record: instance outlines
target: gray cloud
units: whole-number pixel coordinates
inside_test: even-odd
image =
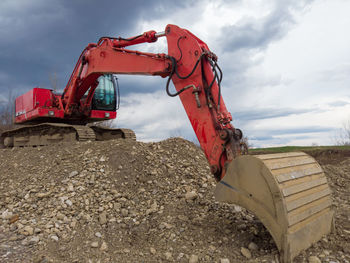
[[[298,109],[288,108],[273,108],[255,109],[251,109],[244,111],[239,111],[234,113],[233,115],[234,119],[241,122],[244,121],[258,120],[265,119],[276,118],[281,117],[285,117],[296,114],[302,114],[312,112],[320,112],[324,110],[315,107],[313,108],[302,108]]]
[[[332,127],[310,126],[308,127],[292,128],[282,128],[276,129],[272,128],[267,130],[252,130],[248,132],[250,133],[248,136],[249,140],[254,147],[265,147],[265,145],[285,145],[289,144],[292,140],[308,140],[312,141],[316,140],[316,142],[319,138],[314,136],[315,133],[328,135],[329,134],[335,133],[337,129]]]
[[[293,14],[293,11],[303,9],[308,4],[312,2],[307,0],[301,1],[296,1],[290,0],[288,1],[275,1],[274,4],[275,5],[271,12],[266,16],[259,19],[251,17],[245,17],[233,25],[224,27],[222,33],[225,38],[224,50],[230,52],[241,49],[253,49],[251,48],[264,49],[273,41],[280,39],[284,36],[295,22]]]
[[[63,88],[66,84],[80,53],[88,43],[95,42],[102,36],[106,35],[127,37],[141,33],[134,30],[137,24],[142,18],[166,16],[169,10],[175,11],[179,8],[183,8],[192,2],[180,4],[173,2],[164,3],[160,0],[147,1],[147,4],[140,0],[118,2],[113,0],[91,1],[76,0],[78,1],[59,0],[47,1],[42,0],[28,1],[12,0],[14,1],[0,1],[0,32],[1,36],[0,45],[0,94],[9,89],[16,90],[21,93],[37,85],[48,88],[51,86],[49,78],[50,74],[57,73],[59,87]],[[131,85],[126,91],[132,90]]]
[[[349,102],[341,100],[337,100],[337,101],[332,102],[328,104],[329,106],[336,107],[340,107],[345,106],[350,104]]]
[[[2,37],[0,43],[0,94],[9,89],[15,89],[19,94],[35,86],[51,88],[50,75],[57,73],[58,87],[64,88],[79,55],[82,50],[88,43],[97,41],[101,35],[128,36],[139,34],[134,29],[139,20],[145,20],[149,17],[166,17],[170,9],[172,13],[192,5],[194,1],[189,1],[177,3],[158,0],[148,1],[146,6],[142,0],[116,2],[111,0],[97,1],[82,1],[54,0],[49,2],[42,0],[36,0],[29,3],[17,0],[0,2],[0,33]],[[292,18],[289,9],[299,8],[293,1],[281,4],[276,0],[276,5],[273,11],[261,21],[251,18],[245,18],[236,25],[224,28],[225,41],[224,50],[233,52],[229,59],[236,63],[228,63],[224,59],[224,64],[229,65],[230,77],[224,79],[224,86],[229,82],[235,87],[247,86],[246,77],[242,72],[252,64],[249,58],[249,50],[258,46],[263,47],[283,34],[287,30],[284,24],[292,24]],[[143,93],[160,89],[159,85],[155,85],[129,80],[124,83],[124,93],[135,92]],[[247,47],[239,52],[234,52],[243,47]],[[275,83],[276,79],[268,79]],[[216,47],[220,51],[220,46]]]
[[[315,133],[322,132],[329,132],[335,129],[332,127],[311,126],[307,127],[307,126],[305,127],[298,128],[276,129],[270,130],[268,133],[275,136],[278,135],[297,134]]]
[[[165,88],[167,79],[156,76],[137,76],[133,75],[129,76],[123,75],[119,75],[118,78],[118,82],[120,87],[120,91],[122,96],[126,95],[132,92],[141,94],[145,93],[149,93],[161,90],[164,90],[165,93]]]
[[[280,76],[268,76],[264,75],[259,77],[255,76],[248,72],[248,70],[260,64],[264,58],[257,59],[254,57],[258,52],[266,50],[270,44],[283,38],[296,23],[294,16],[295,12],[306,9],[314,0],[307,0],[293,1],[295,0],[280,1],[276,0],[271,2],[273,6],[267,15],[259,18],[251,17],[244,17],[236,23],[232,25],[223,27],[221,32],[222,46],[218,49],[219,61],[224,73],[223,86],[232,88],[239,97],[243,97],[252,92],[252,88],[262,87],[267,86],[271,87],[283,84],[283,81]]]

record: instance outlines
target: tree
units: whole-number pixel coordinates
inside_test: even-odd
[[[350,145],[350,118],[348,121],[343,123],[343,125],[342,129],[341,129],[337,139],[336,140],[336,144],[339,145]]]
[[[53,93],[57,92],[58,88],[58,81],[57,74],[58,73],[54,72],[50,74],[49,77],[51,83],[52,89],[55,92]]]
[[[241,142],[245,143],[248,149],[253,147],[249,141],[248,137],[244,136],[243,137],[241,140]]]
[[[11,91],[9,91],[7,100],[0,102],[0,131],[1,131],[13,128],[14,127],[14,123],[13,121],[15,113],[15,109],[14,104],[15,96],[13,96]]]

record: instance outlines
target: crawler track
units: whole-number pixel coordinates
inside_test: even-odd
[[[129,129],[119,129],[107,128],[99,126],[91,126],[75,125],[52,123],[45,123],[36,125],[26,126],[3,132],[0,137],[0,148],[13,147],[36,146],[48,145],[60,142],[81,141],[107,140],[118,139],[129,139],[136,140],[135,133]]]

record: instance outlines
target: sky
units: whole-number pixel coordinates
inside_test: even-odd
[[[333,145],[343,124],[350,119],[350,19],[350,0],[319,0],[315,1],[297,0],[205,0],[191,1],[131,0],[127,1],[97,0],[1,0],[0,8],[0,104],[5,104],[10,96],[17,96],[35,87],[52,88],[52,79],[56,76],[59,91],[64,88],[80,54],[87,44],[96,42],[101,36],[131,37],[149,30],[164,31],[167,24],[174,24],[189,30],[205,42],[218,57],[219,65],[223,71],[222,94],[226,105],[233,117],[233,125],[241,129],[253,147],[264,147],[290,145]],[[197,140],[178,97],[167,97],[165,90],[166,80],[159,77],[118,75],[121,92],[121,104],[115,124],[119,127],[132,128],[136,133],[137,139],[143,141],[155,141],[174,136],[180,136],[193,141]],[[167,53],[166,39],[162,38],[155,43],[138,45],[132,48],[141,51]]]

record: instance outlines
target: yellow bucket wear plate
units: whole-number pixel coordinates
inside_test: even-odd
[[[229,164],[225,176],[218,184],[215,191],[215,196],[218,201],[237,204],[254,213],[267,228],[274,240],[280,252],[282,262],[289,262],[303,250],[309,247],[331,231],[333,220],[333,212],[331,206],[331,192],[324,173],[319,164],[310,156],[302,152],[259,155],[252,156],[248,155],[238,157]]]

